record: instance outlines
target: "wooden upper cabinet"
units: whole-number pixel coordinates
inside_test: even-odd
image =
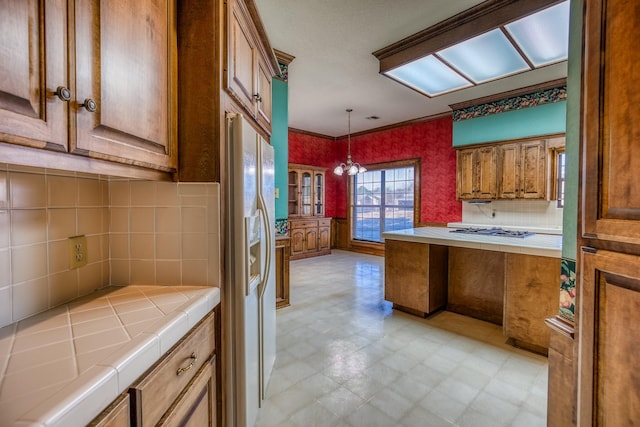
[[[227,10],[227,55],[224,68],[226,72],[225,89],[269,135],[271,132],[272,98],[272,87],[271,80],[277,71],[274,66],[276,60],[270,61],[268,57],[276,58],[270,48],[265,47],[264,39],[259,32],[251,13],[251,7],[255,8],[251,0],[228,0],[226,4]]]
[[[496,196],[496,148],[492,146],[463,149],[457,151],[457,199],[462,200],[485,199],[494,199]]]
[[[637,65],[640,60],[640,50],[637,45],[640,37],[640,28],[637,24],[640,12],[635,2],[611,0],[606,2],[588,1],[586,23],[589,29],[586,39],[585,64],[583,82],[584,88],[585,164],[583,190],[585,196],[584,213],[584,232],[586,238],[613,241],[620,241],[640,245],[640,181],[637,174],[640,169],[640,113],[637,108],[640,103],[640,88],[637,83],[639,74]]]
[[[67,59],[67,1],[63,0],[43,2],[22,0],[0,0],[0,140],[40,148],[46,148],[62,151],[68,151],[67,123],[69,103],[56,96],[57,87],[67,88],[69,96],[71,96]]]
[[[547,177],[548,173],[547,158],[547,147],[546,140],[540,140],[536,141],[531,141],[520,143],[520,198],[529,199],[545,199],[547,196]]]
[[[522,142],[499,145],[498,164],[499,179],[498,184],[498,199],[545,199],[547,195],[547,185],[549,170],[547,164],[547,145],[546,140],[534,140]]]
[[[0,0],[0,141],[65,152],[163,171],[173,171],[177,168],[176,84],[175,59],[176,41],[174,0],[140,0],[134,2],[123,0],[69,2],[60,0]],[[73,157],[55,158],[45,167],[74,168]],[[33,151],[31,158],[38,159],[39,153]],[[86,165],[75,156],[76,164]]]
[[[288,190],[288,216],[293,217],[301,216],[304,217],[316,216],[314,217],[324,217],[325,211],[325,169],[317,167],[297,164],[290,164],[288,169],[289,173]]]
[[[176,86],[175,53],[175,13],[173,0],[110,0],[75,2],[76,104],[77,133],[72,151],[87,152],[92,156],[166,170],[175,170],[177,166]]]

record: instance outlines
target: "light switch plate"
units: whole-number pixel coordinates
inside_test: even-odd
[[[81,267],[87,264],[87,257],[88,257],[86,236],[82,235],[78,236],[74,236],[69,238],[69,269],[75,269]]]
[[[279,189],[277,186],[274,190],[274,194],[276,200],[277,199],[279,198]]]

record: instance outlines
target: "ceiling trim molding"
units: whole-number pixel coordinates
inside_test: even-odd
[[[567,85],[567,78],[562,78],[542,83],[495,94],[462,102],[448,105],[453,110],[458,110],[499,101],[506,99],[529,94],[540,91],[559,87]]]
[[[431,121],[452,116],[452,112],[446,112],[437,114],[413,119],[388,125],[359,132],[351,133],[351,138],[355,137],[389,130],[396,128],[403,127],[407,126]],[[343,139],[347,138],[347,135],[343,135],[336,138],[336,140]]]
[[[379,60],[381,73],[407,63],[486,32],[559,3],[564,0],[487,0],[479,4],[441,22],[372,53]]]
[[[277,49],[273,49],[274,52],[278,61],[283,64],[288,65],[295,59],[295,56],[288,54]]]
[[[306,135],[319,138],[326,139],[336,142],[336,138],[334,137],[318,133],[307,131],[300,129],[289,127],[287,131],[305,135]]]

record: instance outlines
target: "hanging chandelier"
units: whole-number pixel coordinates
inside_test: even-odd
[[[363,173],[367,171],[365,167],[356,162],[352,161],[350,149],[350,115],[353,110],[351,109],[346,109],[348,116],[348,154],[346,163],[342,163],[335,167],[333,171],[335,175],[342,176],[345,172],[349,175],[355,175],[359,173]]]

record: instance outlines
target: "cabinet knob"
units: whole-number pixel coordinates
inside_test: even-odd
[[[255,98],[257,102],[262,102],[262,99],[259,93],[255,93],[257,94],[254,94],[254,98]]]
[[[97,103],[93,100],[91,98],[87,98],[83,101],[85,102],[79,106],[82,107],[84,107],[87,111],[92,112],[96,112],[97,110]]]
[[[64,102],[68,102],[71,98],[71,91],[66,87],[62,86],[58,86],[55,93],[60,100]]]

